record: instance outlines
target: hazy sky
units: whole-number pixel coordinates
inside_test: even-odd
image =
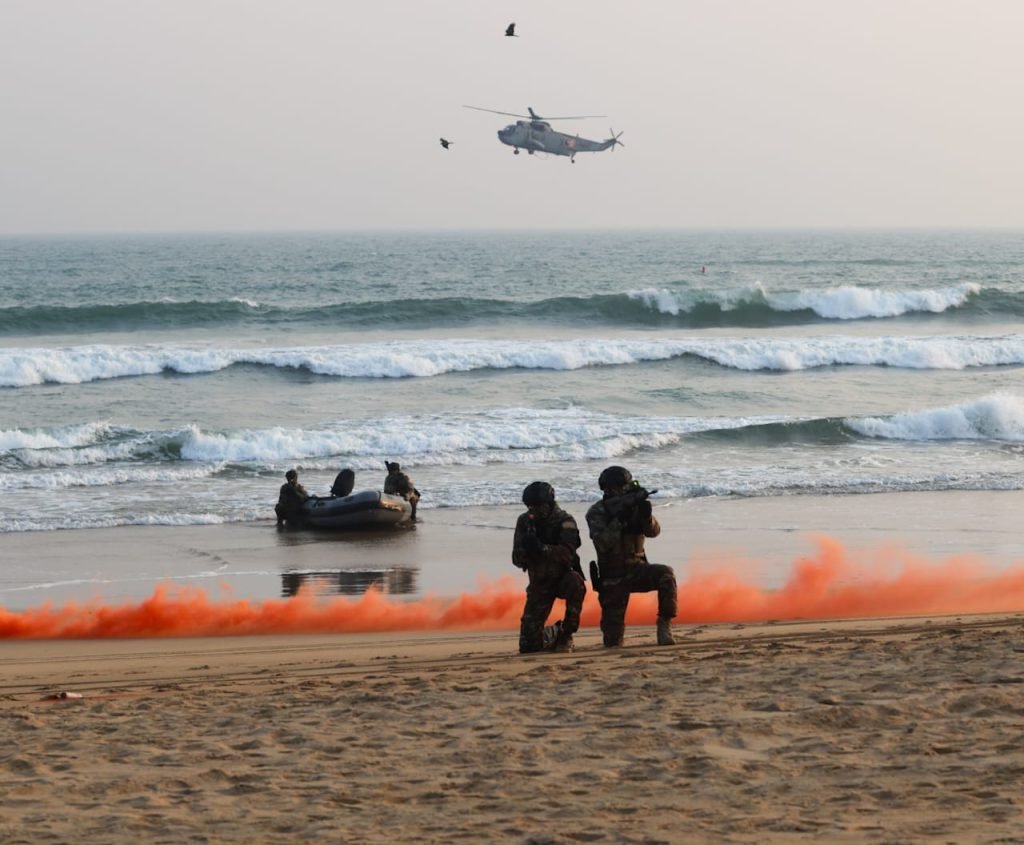
[[[1019,0],[538,0],[290,0],[0,0],[0,233],[395,228],[469,228],[895,226],[1024,227],[1024,3]],[[609,119],[555,125],[597,140],[622,130],[623,149],[568,158],[515,155],[495,135],[511,119],[462,109],[463,103],[519,113],[531,105],[540,114],[606,114]],[[521,37],[502,36],[513,20]],[[442,135],[455,142],[447,152],[438,145]]]

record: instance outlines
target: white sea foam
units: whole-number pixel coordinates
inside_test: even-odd
[[[0,430],[0,452],[19,450],[72,449],[92,444],[111,431],[111,425],[106,422],[94,422],[58,428],[44,428]]]
[[[774,310],[782,312],[809,310],[826,319],[848,320],[894,317],[917,312],[939,313],[964,305],[971,296],[980,293],[982,287],[974,282],[944,288],[919,290],[911,289],[893,290],[845,285],[827,289],[771,293],[758,284],[744,290],[678,292],[665,289],[629,290],[626,295],[655,311],[673,316],[690,311],[698,302],[711,302],[728,311],[749,303],[762,303]]]
[[[1010,394],[994,394],[980,399],[951,406],[899,414],[889,417],[865,417],[848,419],[844,421],[850,428],[865,436],[908,441],[953,440],[976,440],[1024,442],[1024,399]]]
[[[513,408],[466,414],[444,413],[342,421],[330,426],[313,429],[279,427],[216,432],[205,431],[194,425],[160,432],[136,432],[127,440],[70,450],[64,448],[11,451],[19,463],[19,471],[0,475],[0,489],[59,489],[139,483],[173,482],[215,476],[229,464],[246,464],[250,469],[278,471],[287,464],[299,462],[307,469],[336,469],[340,460],[355,470],[379,470],[385,458],[412,458],[418,466],[445,467],[524,464],[614,458],[641,450],[657,450],[677,444],[687,433],[732,428],[790,420],[779,416],[739,417],[647,417],[615,415],[576,409],[545,410]],[[155,451],[154,443],[175,446],[184,466],[168,459],[175,450]]]
[[[91,515],[60,515],[51,520],[46,521],[35,519],[14,520],[0,526],[0,533],[8,533],[59,530],[107,528],[126,526],[187,526],[221,524],[236,522],[247,522],[255,518],[250,514],[240,514],[228,517],[211,513],[155,513],[132,517],[118,517]],[[267,514],[261,513],[258,517],[267,518]]]
[[[383,457],[415,456],[419,466],[482,465],[488,463],[522,463],[614,457],[642,448],[659,448],[678,442],[685,434],[712,429],[737,428],[752,424],[784,421],[782,417],[634,417],[597,413],[578,409],[546,410],[516,408],[473,414],[440,414],[394,417],[385,420],[347,421],[336,428],[313,430],[277,428],[208,434],[192,427],[181,447],[182,458],[198,461],[252,462],[276,467],[283,461],[302,460],[310,467],[309,460],[344,455],[353,469],[378,468]]]
[[[359,472],[379,470],[385,458],[400,458],[422,468],[508,466],[615,460],[627,455],[671,449],[693,433],[804,421],[808,418],[773,415],[722,417],[649,417],[608,414],[576,408],[549,410],[511,408],[481,412],[425,414],[344,421],[309,429],[281,427],[210,431],[192,425],[173,430],[133,433],[129,439],[72,449],[17,449],[8,453],[18,460],[18,471],[0,474],[0,490],[68,488],[170,483],[214,477],[235,465],[245,465],[248,471],[277,472],[297,462],[309,470],[335,470],[343,464]],[[843,421],[853,430],[870,437],[909,440],[968,439],[1024,442],[1024,400],[1010,395],[996,395],[959,405],[887,417],[858,417]],[[36,442],[63,442],[68,438],[37,430],[31,433]],[[78,439],[86,438],[89,425],[81,427]],[[17,443],[22,431],[6,432]]]
[[[96,446],[73,449],[58,448],[54,449],[35,448],[31,449],[15,449],[10,452],[22,466],[31,468],[56,467],[87,466],[122,460],[131,460],[139,455],[140,450],[138,442],[123,442],[104,446]]]
[[[192,464],[163,467],[143,464],[133,465],[129,464],[79,469],[63,469],[0,474],[0,492],[22,489],[61,490],[85,487],[106,487],[125,484],[174,484],[213,476],[223,469],[223,464],[196,465]]]
[[[665,360],[688,355],[700,357],[728,367],[746,370],[797,370],[836,365],[886,366],[925,369],[951,369],[1024,363],[1024,334],[998,336],[858,337],[719,338],[585,339],[540,341],[460,339],[261,349],[182,345],[113,346],[99,345],[59,348],[21,348],[0,350],[0,387],[22,387],[47,383],[76,383],[169,371],[190,374],[215,372],[239,363],[301,369],[327,376],[369,378],[431,377],[447,373],[510,368],[564,370]]]
[[[766,300],[771,307],[782,311],[811,310],[824,318],[846,320],[891,317],[917,312],[940,313],[949,309],[962,306],[970,297],[980,292],[981,288],[979,284],[969,283],[940,289],[916,290],[892,290],[846,286],[816,291],[807,290],[794,293],[766,294]]]
[[[710,496],[767,496],[813,494],[862,494],[924,490],[1024,490],[1024,479],[1012,472],[936,471],[921,467],[902,472],[847,471],[841,477],[827,478],[805,468],[764,465],[755,473],[727,467],[714,474],[676,478],[661,472],[646,473],[644,479],[659,490],[654,507],[664,507],[676,500]],[[141,525],[185,526],[272,520],[272,497],[266,489],[251,492],[248,499],[213,500],[206,510],[201,503],[182,503],[173,498],[150,496],[137,501],[131,511],[123,509],[108,510],[106,502],[94,507],[34,508],[0,522],[0,533]],[[485,505],[519,505],[522,483],[507,481],[499,484],[489,480],[475,483],[462,482],[431,488],[427,508],[471,507]],[[595,497],[592,475],[587,485],[558,484],[558,497],[562,503],[592,503]]]
[[[627,298],[640,302],[646,307],[659,313],[675,316],[682,312],[688,312],[693,307],[694,299],[692,294],[685,295],[665,289],[657,289],[650,288],[638,290],[630,290],[626,292]]]

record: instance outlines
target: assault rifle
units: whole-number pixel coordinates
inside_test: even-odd
[[[543,548],[543,544],[537,534],[534,514],[532,512],[527,515],[527,523],[526,536],[524,543],[526,550],[532,554],[540,554]]]
[[[638,505],[645,501],[652,495],[658,493],[657,489],[649,491],[634,482],[634,486],[626,493],[605,499],[604,504],[610,515],[614,516],[633,509]]]

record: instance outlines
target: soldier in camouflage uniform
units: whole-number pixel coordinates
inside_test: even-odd
[[[674,644],[670,621],[677,615],[677,587],[673,570],[668,566],[649,563],[645,553],[645,538],[657,537],[661,530],[645,491],[633,481],[631,473],[622,466],[610,466],[600,474],[599,485],[603,492],[603,499],[588,510],[586,517],[590,535],[597,553],[600,576],[600,587],[594,580],[602,610],[601,625],[604,645],[608,647],[622,646],[626,613],[631,593],[658,590],[657,642],[661,646]]]
[[[521,623],[519,643],[519,653],[537,652],[545,648],[545,622],[557,597],[564,599],[566,604],[564,619],[559,626],[551,626],[555,635],[550,647],[556,651],[572,651],[573,635],[578,630],[586,587],[576,550],[580,547],[581,541],[576,521],[556,504],[554,491],[550,484],[538,481],[526,486],[522,497],[529,510],[518,517],[515,531],[512,558],[514,565],[530,573]]]
[[[420,499],[420,493],[415,487],[410,477],[402,471],[399,463],[384,461],[388,472],[384,482],[383,493],[400,496],[408,501],[411,506],[411,518],[415,522],[417,506]]]
[[[309,497],[308,493],[298,480],[298,474],[295,469],[291,469],[286,472],[286,483],[280,487],[278,502],[275,506],[278,528],[282,527],[286,522],[290,525],[297,525],[301,523],[301,509],[303,504]]]

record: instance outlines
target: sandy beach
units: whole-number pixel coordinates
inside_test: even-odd
[[[6,611],[0,650],[0,838],[4,842],[428,842],[1024,842],[1022,799],[1024,703],[1024,588],[1010,516],[1016,497],[993,493],[901,496],[899,513],[882,497],[680,503],[659,509],[667,531],[658,543],[680,554],[681,613],[677,646],[654,647],[651,596],[635,596],[624,649],[602,648],[590,595],[574,654],[518,656],[515,630],[523,593],[515,582],[448,600],[392,597],[272,598],[253,604],[165,605],[139,623],[141,603],[51,615],[51,638],[17,638],[26,614]],[[428,591],[450,596],[479,575],[472,562],[494,559],[483,580],[500,577],[506,565],[508,508],[482,511],[465,525],[446,525],[444,512],[431,513],[405,548]],[[183,549],[219,556],[229,568],[258,572],[281,549],[336,562],[341,542],[267,544],[265,527],[152,531],[147,541],[129,539],[108,551],[110,567]],[[102,551],[103,531],[1,537],[7,552],[91,561]],[[815,527],[834,529],[827,543],[811,554]]]
[[[656,648],[650,626],[633,626],[622,650],[605,650],[592,629],[582,632],[575,654],[517,656],[508,632],[487,633],[24,642],[0,646],[1,837],[5,843],[262,842],[751,842],[1024,842],[1020,792],[1024,754],[1019,738],[1024,721],[1024,614],[741,625],[683,626],[677,646]],[[47,698],[66,690],[82,698]]]

